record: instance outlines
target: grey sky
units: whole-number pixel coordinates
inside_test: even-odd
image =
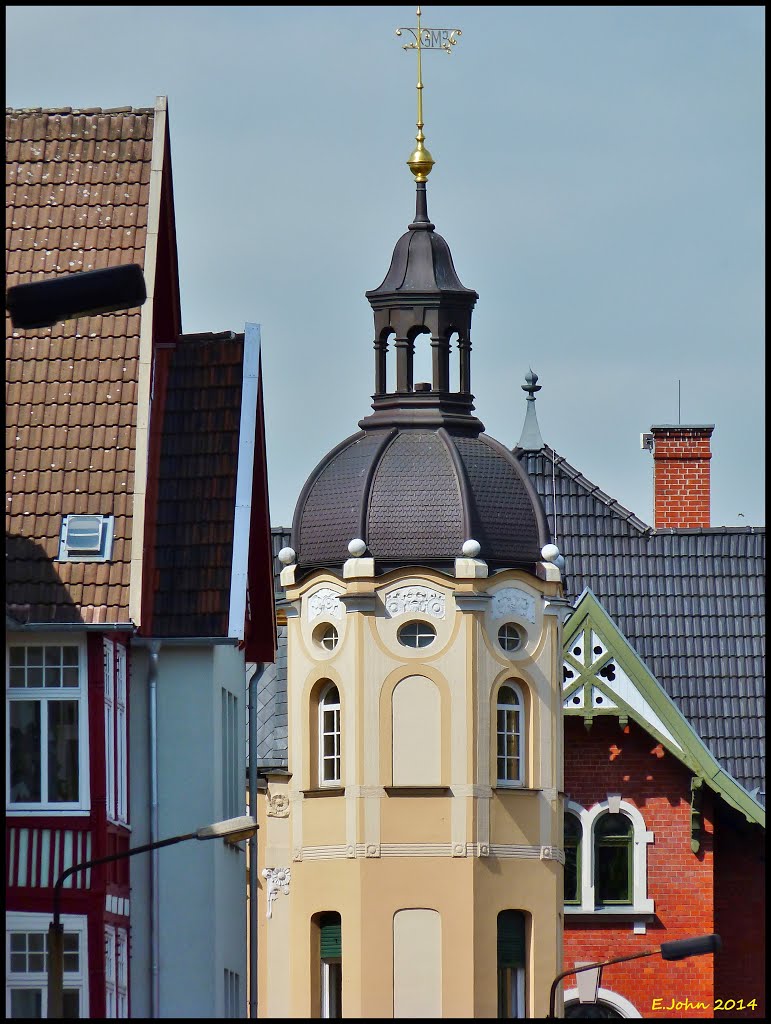
[[[454,53],[424,55],[425,140],[436,162],[428,185],[429,214],[451,247],[461,281],[481,294],[473,320],[472,389],[487,432],[511,447],[518,439],[526,405],[520,386],[531,365],[543,386],[537,405],[543,438],[593,481],[647,522],[652,516],[652,457],[640,449],[639,434],[655,423],[677,422],[680,379],[682,423],[713,423],[712,524],[764,523],[764,7],[430,7],[423,8],[423,25],[463,29]],[[373,380],[372,315],[363,291],[380,285],[395,242],[413,216],[415,187],[405,164],[415,136],[415,56],[403,51],[393,29],[415,23],[415,7],[60,7],[7,7],[7,104],[12,107],[151,106],[157,95],[168,95],[184,331],[241,330],[245,321],[261,323],[272,521],[288,526],[301,485],[318,461],[368,414]]]

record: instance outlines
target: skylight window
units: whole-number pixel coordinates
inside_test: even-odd
[[[59,551],[59,561],[106,561],[110,559],[112,550],[114,516],[73,514],[63,517]]]

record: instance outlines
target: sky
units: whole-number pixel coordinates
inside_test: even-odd
[[[487,433],[513,448],[525,415],[524,377],[530,367],[539,375],[538,415],[543,439],[583,474],[646,522],[652,522],[652,457],[640,445],[640,434],[662,423],[712,424],[712,525],[764,525],[764,182],[764,7],[423,6],[422,25],[463,31],[452,53],[425,52],[423,59],[425,137],[436,164],[428,182],[429,216],[450,245],[460,280],[480,294],[472,322],[472,392]],[[415,25],[415,7],[80,6],[6,7],[6,105],[13,107],[147,107],[168,96],[183,325],[187,333],[261,327],[271,520],[288,527],[302,485],[317,463],[370,413],[374,380],[373,317],[364,293],[382,283],[397,239],[414,214],[414,183],[406,164],[416,134],[416,61],[394,29]]]

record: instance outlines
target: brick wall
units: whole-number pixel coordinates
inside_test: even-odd
[[[758,1007],[739,1014],[735,1009],[715,1014],[725,1018],[748,1017],[765,1018],[765,895],[764,832],[759,826],[749,824],[737,813],[728,808],[722,809],[716,827],[715,860],[715,929],[723,941],[723,949],[715,961],[715,995],[723,1000],[742,1000],[745,1005],[755,999]]]
[[[565,970],[581,961],[601,960],[654,948],[667,941],[711,933],[715,930],[713,908],[713,822],[710,793],[706,792],[703,804],[703,832],[700,852],[693,854],[690,844],[690,772],[633,722],[622,729],[615,717],[596,718],[588,733],[581,718],[565,718],[565,790],[569,798],[587,809],[607,798],[608,794],[617,794],[640,810],[648,830],[654,832],[654,842],[647,846],[648,885],[647,896],[655,900],[655,916],[644,935],[634,935],[631,921],[596,924],[588,918],[572,921],[566,914],[564,944]],[[599,984],[632,1002],[644,1018],[713,1017],[713,955],[666,963],[659,956],[606,967]],[[680,1006],[686,1002],[706,1004],[703,1008]],[[575,988],[575,979],[566,979],[566,989]],[[652,1008],[656,999],[662,1000],[657,1011]]]
[[[659,528],[690,528],[710,526],[710,442],[713,426],[668,426],[651,426],[653,436],[654,480],[654,527]]]

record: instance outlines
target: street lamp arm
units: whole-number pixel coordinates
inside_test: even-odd
[[[62,1004],[63,990],[63,929],[60,911],[62,887],[67,878],[79,871],[193,839],[204,840],[219,838],[235,842],[254,835],[259,827],[252,816],[240,816],[202,827],[192,832],[153,842],[75,864],[63,870],[57,879],[53,889],[53,919],[49,927],[48,938],[48,1019],[61,1019],[63,1012]]]
[[[136,854],[171,845],[198,837],[195,832],[150,843],[72,865],[61,872],[54,886],[53,893],[53,923],[55,928],[59,927],[60,915],[61,890],[66,879],[76,872],[96,866],[132,856]]]
[[[548,1017],[555,1018],[555,1012],[556,994],[559,983],[565,978],[582,972],[600,968],[617,963],[651,956],[659,954],[659,948],[614,958],[604,961],[586,964],[585,965],[564,971],[556,976],[551,985],[550,994],[549,1012]]]

